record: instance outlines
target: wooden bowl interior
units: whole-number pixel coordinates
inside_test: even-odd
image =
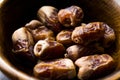
[[[24,26],[27,23],[33,19],[37,19],[36,14],[37,14],[37,10],[42,6],[46,5],[50,5],[55,7],[59,9],[71,6],[71,5],[75,5],[79,6],[83,9],[84,13],[84,18],[82,22],[85,23],[87,23],[95,21],[99,21],[106,22],[111,27],[115,30],[116,36],[117,37],[115,43],[115,49],[112,55],[115,60],[117,64],[116,66],[117,66],[115,70],[116,71],[120,70],[120,8],[118,4],[113,0],[90,0],[92,1],[86,0],[16,0],[10,1],[12,0],[7,0],[3,2],[5,3],[3,5],[2,3],[0,14],[0,34],[1,39],[0,41],[0,45],[1,55],[0,53],[1,58],[5,60],[5,62],[14,68],[28,74],[28,75],[32,76],[32,72],[31,68],[28,67],[30,66],[24,67],[23,68],[22,64],[16,61],[15,60],[11,50],[12,50],[12,45],[11,36],[14,31],[20,27]]]

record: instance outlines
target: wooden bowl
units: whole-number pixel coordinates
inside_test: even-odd
[[[18,79],[23,80],[37,80],[32,74],[32,70],[30,70],[29,66],[25,67],[20,64],[19,62],[15,61],[11,49],[12,51],[12,45],[11,36],[14,31],[15,30],[22,26],[23,26],[28,22],[33,19],[36,19],[36,15],[37,11],[41,6],[45,5],[49,5],[54,6],[59,9],[62,8],[64,8],[73,5],[77,5],[81,7],[83,9],[85,16],[83,20],[85,23],[96,21],[101,21],[105,22],[109,25],[115,30],[116,36],[117,37],[115,43],[115,49],[112,55],[116,62],[116,67],[114,71],[110,73],[106,76],[101,78],[101,79],[106,80],[115,80],[120,79],[120,3],[119,5],[120,1],[118,0],[51,0],[53,1],[49,0],[4,0],[0,5],[0,70],[3,72],[12,79],[14,80]],[[62,6],[59,6],[60,5]]]

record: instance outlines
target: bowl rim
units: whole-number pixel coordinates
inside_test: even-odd
[[[7,61],[3,58],[0,56],[0,70],[4,73],[6,73],[4,74],[8,76],[7,77],[14,79],[14,78],[19,80],[23,79],[21,80],[39,80],[35,78],[26,74],[27,73],[24,73],[17,69],[13,67],[12,67],[11,63],[10,66],[8,62],[7,64]],[[6,67],[7,67],[7,68],[6,69]]]

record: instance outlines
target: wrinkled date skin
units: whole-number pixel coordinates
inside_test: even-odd
[[[114,66],[114,60],[111,56],[107,54],[103,54],[99,55],[95,54],[97,55],[94,55],[82,57],[76,60],[75,63],[79,68],[78,74],[78,78],[84,80],[85,79],[86,80],[91,77],[93,77],[100,76],[100,75],[105,73],[113,68],[114,68],[115,64]]]
[[[70,7],[63,9],[61,9],[58,13],[58,18],[61,24],[65,26],[65,27],[69,27],[74,26],[74,27],[78,25],[78,23],[79,25],[83,17],[84,16],[83,11],[80,7],[76,6],[70,6]]]
[[[26,60],[29,61],[29,60],[34,62],[34,60],[36,60],[33,52],[33,48],[34,42],[32,36],[28,30],[24,27],[22,27],[18,29],[13,33],[12,37],[13,45],[13,52],[14,52],[16,56],[20,57],[20,56]]]
[[[69,46],[73,44],[73,42],[71,38],[72,32],[72,30],[62,30],[62,31],[58,33],[56,37],[56,41],[61,43],[65,46]]]
[[[32,20],[24,26],[26,27],[26,28],[30,30],[33,30],[41,26],[43,26],[43,23],[37,20]]]
[[[40,21],[47,26],[49,27],[47,28],[49,28],[55,32],[56,33],[60,32],[61,28],[61,25],[58,20],[58,11],[55,7],[49,6],[42,6],[38,11],[38,13],[37,14]]]
[[[57,58],[63,57],[65,52],[65,50],[64,46],[60,43],[56,41],[50,40],[40,40],[35,44],[34,48],[34,52],[35,56],[42,60],[52,59]]]
[[[66,80],[74,78],[76,75],[75,65],[73,63],[70,59],[64,58],[65,59],[60,58],[62,59],[57,59],[53,60],[40,62],[37,64],[35,66],[33,72],[34,70],[34,75],[39,78],[43,80],[64,80],[62,79]]]
[[[86,46],[80,45],[73,45],[67,48],[66,51],[65,57],[69,58],[73,61],[75,61],[79,58],[84,56],[91,55],[96,53],[100,53],[104,52],[104,49],[98,46],[95,45],[97,44],[94,44]]]
[[[54,36],[54,32],[46,27],[42,25],[43,24],[39,21],[37,20],[33,20],[31,21],[24,26],[31,32],[29,33],[31,33],[34,40],[36,42],[40,40],[46,40],[44,39],[50,38],[54,40],[55,40]]]
[[[86,25],[80,26],[75,28],[72,33],[72,37],[71,37],[74,42],[80,44],[86,45],[94,41],[98,41],[101,37],[103,37],[105,32],[104,23],[100,22],[91,22],[93,23],[89,23]]]
[[[102,42],[103,46],[106,48],[110,47],[114,42],[116,38],[114,30],[109,26],[108,25],[104,23],[105,27],[104,25],[105,31],[105,33],[103,38],[101,39],[103,39]]]
[[[84,55],[85,49],[84,51],[85,47],[78,45],[73,45],[69,47],[66,49],[66,52],[65,57],[69,58],[74,61],[78,59],[79,57]]]

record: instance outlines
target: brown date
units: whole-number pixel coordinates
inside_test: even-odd
[[[50,40],[40,40],[35,44],[34,48],[34,52],[35,56],[42,60],[52,59],[57,58],[63,57],[65,52],[65,50],[64,46],[60,43],[56,41]]]
[[[73,41],[71,40],[72,30],[62,30],[62,31],[58,33],[56,37],[56,41],[57,41],[61,43],[65,46],[69,46],[73,44]]]
[[[82,46],[84,45],[73,45],[67,48],[66,51],[65,57],[69,58],[74,61],[81,57],[94,54],[97,53],[103,53],[104,52],[104,48],[103,48],[100,46],[96,44],[91,44],[93,45]]]
[[[56,33],[57,33],[61,30],[61,26],[58,20],[58,11],[55,7],[49,6],[42,6],[38,11],[37,15],[38,15],[39,20],[45,25]]]
[[[25,27],[31,30],[33,30],[43,25],[42,22],[41,22],[37,20],[31,20],[30,22],[25,25]]]
[[[65,26],[66,27],[74,26],[74,27],[78,25],[78,23],[79,25],[83,17],[84,16],[83,11],[80,7],[76,6],[72,5],[74,6],[67,7],[69,8],[61,9],[58,13],[58,18],[61,24]]]
[[[97,77],[101,75],[102,74],[107,73],[105,72],[109,71],[113,69],[115,65],[114,64],[114,60],[111,56],[107,54],[103,54],[99,55],[95,54],[97,55],[93,55],[82,57],[76,60],[75,63],[79,68],[78,75],[77,75],[79,79],[85,80],[91,77]]]
[[[33,20],[31,21],[24,26],[31,32],[31,33],[35,42],[40,41],[38,40],[43,40],[49,38],[55,40],[53,31],[42,25],[42,23],[40,23],[40,22],[36,20]]]
[[[63,58],[59,59],[57,59],[48,61],[44,61],[40,62],[36,65],[35,64],[34,71],[34,75],[39,78],[43,80],[64,80],[62,79],[66,80],[74,78],[76,75],[75,65],[73,63],[70,59],[65,58],[61,59]]]
[[[24,27],[22,27],[14,31],[14,33],[12,35],[13,48],[13,52],[14,52],[16,56],[21,57],[22,57],[23,60],[23,57],[25,61],[30,61],[28,60],[33,61],[35,60],[34,52],[33,54],[33,48],[34,42],[32,36],[28,30]]]
[[[74,42],[80,44],[86,45],[94,41],[98,41],[101,37],[103,37],[105,32],[104,23],[102,22],[91,22],[93,23],[89,23],[85,25],[80,26],[75,28],[72,33],[72,37],[71,37]]]
[[[102,39],[102,43],[105,48],[107,48],[111,46],[114,42],[116,38],[114,30],[109,26],[106,24],[104,24],[105,32],[105,33]]]

